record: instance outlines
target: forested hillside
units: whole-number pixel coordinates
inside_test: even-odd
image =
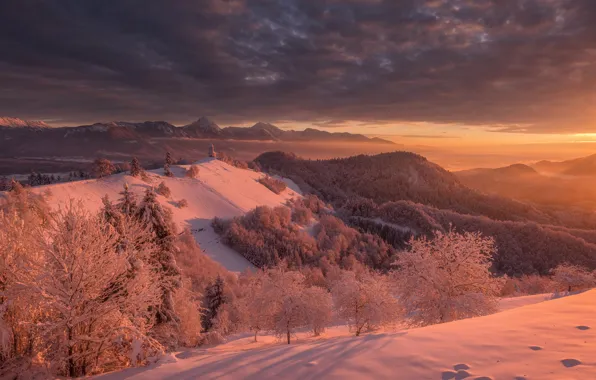
[[[536,273],[545,274],[560,263],[568,262],[596,269],[596,232],[590,229],[594,226],[594,216],[589,213],[567,213],[557,212],[505,198],[489,196],[467,188],[454,175],[416,154],[404,152],[387,153],[375,156],[358,156],[345,159],[323,160],[305,160],[288,153],[272,152],[261,155],[255,160],[262,168],[291,178],[305,189],[334,204],[345,222],[365,232],[378,235],[395,248],[403,250],[410,236],[431,236],[434,231],[447,231],[451,226],[459,231],[480,232],[495,239],[497,248],[497,254],[494,261],[494,270],[511,275],[530,274]]]

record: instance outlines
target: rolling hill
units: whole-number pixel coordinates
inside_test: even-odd
[[[83,202],[84,206],[91,211],[98,211],[102,205],[101,198],[106,195],[113,201],[117,201],[124,185],[128,184],[131,190],[140,196],[148,188],[152,186],[156,187],[162,180],[170,189],[172,194],[169,199],[158,195],[159,201],[173,211],[173,219],[181,229],[186,227],[190,228],[197,241],[206,254],[229,270],[235,272],[240,272],[253,266],[237,253],[219,242],[219,238],[211,226],[211,221],[215,216],[228,218],[240,215],[260,205],[276,206],[299,194],[290,188],[298,188],[289,180],[289,188],[277,195],[256,181],[264,174],[237,168],[215,159],[206,159],[196,163],[200,170],[198,179],[185,178],[184,173],[188,166],[172,166],[173,178],[163,176],[163,170],[148,171],[148,182],[122,173],[103,178],[37,187],[33,188],[35,192],[48,194],[48,202],[56,208],[74,199]],[[188,207],[178,209],[175,205],[180,199],[187,199]]]
[[[539,172],[551,175],[568,176],[592,176],[596,175],[596,155],[593,155],[585,157],[559,162],[547,161],[541,161],[531,165]]]

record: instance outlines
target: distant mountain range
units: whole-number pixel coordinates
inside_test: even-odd
[[[271,124],[259,122],[251,127],[230,127],[222,128],[204,116],[193,123],[180,127],[175,126],[165,121],[149,121],[136,123],[126,122],[118,122],[98,123],[74,127],[67,127],[51,128],[45,123],[38,121],[29,121],[13,118],[0,118],[0,145],[3,141],[10,140],[27,135],[32,138],[57,137],[73,140],[84,138],[102,139],[121,141],[140,141],[153,138],[187,138],[233,140],[281,141],[302,142],[346,142],[361,143],[394,144],[390,141],[377,138],[370,138],[360,134],[342,133],[333,133],[309,128],[303,131],[283,130]]]
[[[592,176],[596,175],[596,155],[590,155],[590,156],[564,161],[560,162],[546,161],[541,161],[534,164],[533,167],[538,171],[547,174],[552,175],[575,176]]]
[[[492,194],[545,205],[572,206],[578,206],[582,208],[593,209],[596,205],[596,194],[593,190],[596,185],[596,154],[591,156],[559,162],[541,161],[531,165],[517,164],[505,167],[492,169],[475,169],[460,171],[455,173],[462,183],[467,186],[487,194]]]

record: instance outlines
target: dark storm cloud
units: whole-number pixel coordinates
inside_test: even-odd
[[[596,131],[596,0],[223,0],[121,0],[0,0],[0,114],[31,118],[62,119],[68,123],[120,119],[132,120],[163,119],[182,122],[204,114],[228,124],[258,119],[312,121],[332,127],[341,125],[343,120],[373,122],[421,121],[499,126],[486,128],[506,132],[526,131],[547,133]]]

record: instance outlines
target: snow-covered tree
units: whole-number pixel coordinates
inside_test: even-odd
[[[596,284],[596,279],[592,273],[584,267],[568,264],[559,264],[552,272],[553,276],[553,280],[558,284],[559,290],[571,292],[571,291],[584,289],[592,287]]]
[[[105,224],[103,228],[97,228],[101,223],[99,217],[91,216],[78,205],[72,204],[65,209],[52,215],[50,220],[42,230],[41,224],[25,226],[17,214],[0,215],[0,234],[7,247],[0,248],[2,263],[0,277],[6,279],[2,297],[8,300],[8,314],[16,313],[20,316],[12,330],[21,336],[13,335],[12,340],[35,336],[20,353],[46,359],[55,374],[72,377],[99,373],[106,364],[113,368],[135,365],[147,355],[161,350],[161,345],[147,335],[153,323],[150,309],[160,303],[159,284],[149,260],[145,258],[154,248],[147,235],[143,236],[143,231],[127,231],[139,237],[137,244],[120,245],[117,231]],[[19,332],[19,326],[28,328],[26,332]]]
[[[186,170],[185,176],[189,178],[197,178],[199,174],[199,167],[196,165],[191,165],[187,171]]]
[[[169,151],[167,151],[164,164],[164,175],[168,177],[173,177],[173,173],[172,173],[170,168],[173,163],[173,160]]]
[[[168,151],[166,152],[165,163],[167,165],[172,165],[174,162],[174,160],[173,160],[170,152]]]
[[[204,307],[205,311],[203,317],[203,326],[205,331],[211,330],[216,317],[218,316],[218,313],[226,301],[224,291],[225,293],[225,283],[222,277],[218,275],[215,281],[205,289],[205,296]]]
[[[95,177],[100,178],[111,175],[116,171],[116,167],[114,166],[112,162],[104,158],[98,158],[93,162],[92,167],[92,171]]]
[[[411,240],[409,250],[401,254],[395,264],[397,268],[396,276],[398,297],[405,308],[408,317],[414,325],[427,325],[452,321],[459,319],[484,315],[495,312],[497,307],[497,297],[500,287],[500,280],[495,278],[490,271],[493,256],[496,252],[493,239],[477,233],[467,232],[460,234],[450,229],[447,233],[437,232],[433,239],[421,238]]]
[[[262,290],[268,301],[268,306],[271,313],[270,324],[268,329],[273,331],[277,336],[281,337],[285,336],[289,345],[291,342],[291,337],[294,333],[296,329],[306,326],[307,322],[306,308],[304,296],[304,277],[300,272],[288,271],[282,267],[268,270],[268,275],[265,279]]]
[[[303,296],[305,301],[306,311],[306,317],[308,326],[312,331],[315,336],[318,336],[325,331],[326,327],[331,324],[333,315],[333,303],[331,295],[326,289],[315,286],[307,288],[303,291]]]
[[[241,308],[245,323],[249,330],[254,332],[254,341],[257,342],[257,336],[259,332],[267,329],[270,325],[271,311],[268,307],[268,301],[263,291],[263,285],[265,281],[266,273],[263,271],[258,271],[255,273],[243,274],[245,281],[242,288],[245,291],[241,300]]]
[[[159,249],[154,257],[158,270],[162,292],[163,303],[158,310],[158,321],[162,322],[175,321],[177,318],[174,311],[173,292],[181,286],[180,271],[176,263],[174,252],[175,227],[172,220],[171,211],[163,208],[157,200],[155,192],[151,189],[147,189],[144,197],[137,210],[137,218],[150,230]]]
[[[117,226],[121,223],[122,219],[122,215],[120,211],[115,207],[109,198],[107,194],[101,199],[103,206],[101,210],[101,214],[104,221],[117,228]]]
[[[132,158],[130,165],[130,175],[134,177],[137,177],[141,175],[143,170],[138,159],[135,157]]]
[[[161,195],[167,198],[168,198],[171,196],[171,192],[170,188],[166,185],[164,181],[162,181],[158,186],[156,192]]]
[[[121,199],[120,197],[118,207],[123,214],[130,216],[135,215],[137,211],[137,204],[136,197],[134,193],[130,191],[129,186],[126,182],[121,193],[120,191]]]
[[[371,330],[376,328],[393,324],[398,320],[401,314],[401,310],[397,300],[391,291],[392,286],[387,276],[374,273],[365,270],[358,274],[351,271],[341,271],[332,285],[332,291],[335,307],[339,317],[346,321],[358,337],[365,328]]]

